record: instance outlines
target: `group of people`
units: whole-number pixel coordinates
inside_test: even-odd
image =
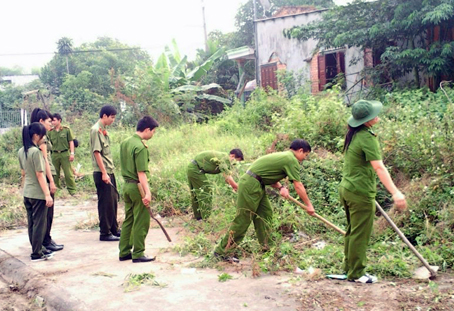
[[[90,144],[93,168],[93,178],[97,190],[100,233],[100,241],[120,241],[120,261],[131,259],[135,262],[146,262],[154,259],[144,255],[146,237],[150,222],[149,215],[142,213],[151,201],[151,195],[148,184],[149,178],[149,151],[145,142],[151,138],[159,125],[152,117],[146,116],[138,121],[136,133],[121,144],[121,171],[126,183],[124,188],[125,208],[125,219],[122,233],[118,225],[117,216],[118,194],[110,145],[110,138],[106,128],[114,122],[117,112],[114,106],[106,105],[101,108],[99,119],[90,130]],[[23,147],[18,151],[18,155],[22,174],[24,203],[27,213],[29,238],[32,248],[31,261],[39,261],[51,259],[54,252],[62,250],[64,246],[56,243],[50,236],[53,219],[54,194],[59,186],[60,166],[64,170],[66,184],[69,194],[74,195],[76,190],[74,178],[70,163],[74,160],[74,137],[69,127],[61,125],[61,116],[36,107],[32,112],[30,125],[23,127],[22,132]],[[139,186],[143,191],[143,197],[140,191]]]
[[[279,190],[281,196],[289,198],[289,190],[279,182],[288,177],[300,199],[304,202],[307,214],[314,215],[315,211],[300,177],[300,163],[311,153],[311,146],[306,140],[297,139],[292,142],[288,151],[272,153],[258,158],[240,178],[237,184],[231,175],[232,162],[245,160],[241,149],[232,149],[229,154],[215,151],[205,151],[195,156],[188,165],[187,172],[194,218],[198,220],[208,219],[211,212],[211,189],[206,174],[223,174],[225,180],[237,193],[237,213],[226,234],[214,250],[214,256],[220,260],[231,262],[240,262],[234,255],[236,246],[242,241],[251,222],[253,222],[259,243],[265,251],[274,245],[271,236],[273,211],[265,191],[267,185]],[[99,121],[90,129],[90,143],[93,167],[93,177],[97,191],[101,241],[119,241],[119,261],[148,262],[155,258],[145,256],[145,241],[150,225],[150,218],[147,209],[151,201],[149,167],[149,152],[146,141],[152,138],[159,124],[151,117],[147,116],[138,121],[135,134],[123,141],[120,146],[120,159],[121,173],[125,182],[123,189],[125,205],[125,218],[121,231],[117,222],[117,208],[119,195],[116,187],[115,170],[110,148],[110,139],[106,128],[114,122],[117,112],[113,106],[108,105],[101,108]],[[400,211],[406,208],[406,198],[396,187],[383,163],[378,139],[371,127],[379,122],[378,115],[382,109],[382,104],[377,101],[360,100],[353,105],[343,149],[345,158],[342,180],[339,187],[340,200],[346,211],[347,227],[344,246],[345,258],[343,267],[347,280],[365,283],[375,283],[377,278],[366,273],[366,253],[372,229],[375,210],[376,174],[392,196],[397,207]],[[58,159],[63,163],[61,154],[70,150],[69,162],[75,148],[69,144],[67,149],[55,149],[50,143],[60,144],[64,137],[71,138],[73,134],[62,132],[63,127],[51,129],[52,116],[44,110],[39,110],[39,116],[32,114],[32,124],[23,128],[23,147],[19,151],[19,158],[24,178],[24,203],[27,210],[30,242],[32,246],[31,260],[48,260],[52,255],[52,248],[47,245],[57,245],[50,237],[50,226],[52,222],[53,195],[56,189],[55,175],[48,159]]]

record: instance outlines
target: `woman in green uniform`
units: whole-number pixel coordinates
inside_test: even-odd
[[[56,174],[56,171],[52,161],[51,156],[52,145],[46,134],[43,140],[39,147],[45,159],[46,173],[47,181],[49,185],[50,194],[51,194],[53,201],[55,201],[55,193],[57,189],[53,178]],[[44,238],[43,245],[46,249],[53,251],[58,251],[63,250],[64,246],[58,244],[52,239],[50,234],[53,221],[54,211],[54,205],[53,205],[47,209],[47,226],[46,233]],[[51,130],[52,126],[52,115],[47,111],[39,108],[35,108],[32,112],[30,120],[31,123],[38,122],[42,124],[45,128],[47,132]]]
[[[36,122],[28,126],[24,126],[22,133],[23,146],[18,152],[19,161],[24,182],[23,197],[24,195],[24,204],[27,212],[29,240],[32,247],[31,261],[35,261],[48,260],[53,254],[42,246],[46,230],[47,220],[47,208],[53,205],[53,201],[50,192],[45,175],[45,159],[39,148],[46,133],[46,128],[41,124]]]
[[[347,224],[344,247],[345,256],[344,267],[348,280],[363,283],[376,283],[377,277],[365,273],[367,259],[366,252],[372,230],[375,211],[376,181],[376,174],[392,196],[398,209],[403,211],[406,207],[406,198],[396,187],[383,163],[378,138],[371,130],[372,126],[379,122],[378,115],[382,108],[382,102],[361,100],[352,105],[352,115],[348,121],[348,131],[345,138],[344,147],[344,160],[343,177],[339,188],[340,200],[346,210]]]

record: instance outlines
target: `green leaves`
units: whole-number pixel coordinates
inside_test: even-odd
[[[309,24],[291,28],[284,31],[285,36],[302,40],[313,38],[318,40],[318,47],[326,48],[344,46],[363,48],[371,48],[376,57],[385,50],[381,58],[381,64],[372,69],[368,67],[368,78],[377,78],[376,83],[382,83],[402,77],[412,71],[415,77],[415,82],[418,82],[418,72],[420,71],[430,76],[450,75],[454,74],[454,63],[451,46],[445,46],[453,41],[447,33],[452,32],[454,21],[454,0],[434,0],[430,1],[422,0],[396,1],[385,0],[371,1],[358,0],[344,6],[336,7],[324,13],[321,19]],[[444,46],[442,50],[437,45]]]

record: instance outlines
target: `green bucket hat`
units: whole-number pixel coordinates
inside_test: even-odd
[[[352,116],[348,120],[348,124],[352,127],[357,127],[375,118],[380,112],[383,106],[381,102],[377,101],[367,100],[358,100],[352,107]]]

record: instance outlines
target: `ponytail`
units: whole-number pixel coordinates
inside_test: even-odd
[[[345,137],[344,145],[343,149],[343,153],[345,153],[347,151],[350,144],[355,134],[359,131],[364,127],[364,124],[361,125],[357,127],[350,127],[352,126],[348,125],[348,131]]]
[[[47,110],[39,109],[41,108],[36,108],[32,111],[30,119],[30,123],[37,122],[39,122],[40,120],[44,120],[42,121],[49,119],[49,118],[52,119],[52,115]]]
[[[27,159],[27,153],[29,148],[35,145],[32,140],[34,134],[39,135],[40,139],[46,134],[46,131],[45,126],[38,122],[34,122],[28,126],[24,126],[22,130],[22,139],[25,155]]]

